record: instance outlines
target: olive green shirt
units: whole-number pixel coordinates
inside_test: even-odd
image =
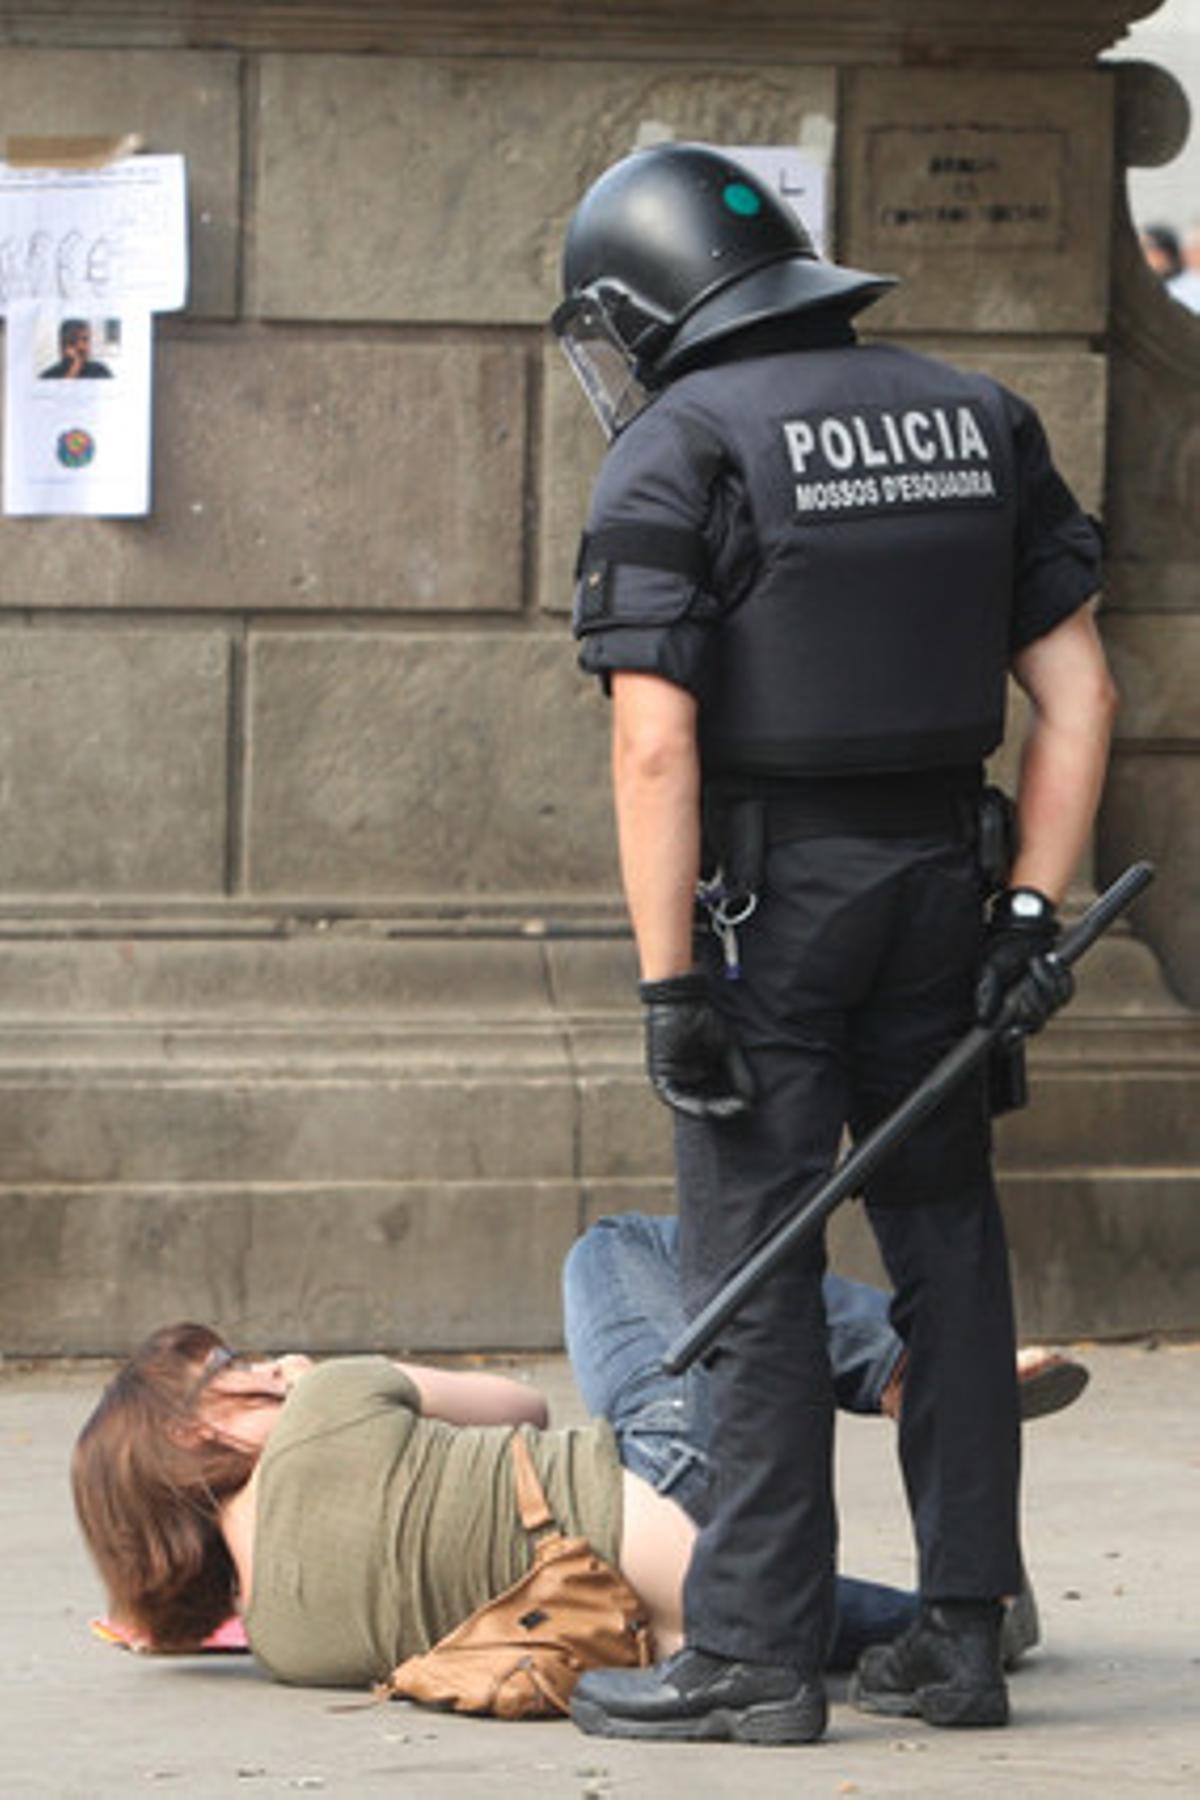
[[[517,1514],[508,1426],[456,1427],[421,1416],[418,1392],[410,1379],[382,1357],[353,1357],[329,1361],[305,1376],[288,1397],[259,1463],[252,1594],[244,1622],[253,1651],[278,1680],[311,1685],[365,1685],[383,1677],[403,1658],[427,1648],[524,1573],[533,1553]],[[599,1420],[585,1427],[544,1432],[523,1428],[554,1515],[566,1533],[585,1536],[604,1558],[617,1562],[622,1518],[621,1473],[611,1429]]]

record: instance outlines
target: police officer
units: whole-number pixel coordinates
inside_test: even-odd
[[[636,153],[607,171],[584,196],[567,231],[556,332],[611,438],[580,555],[575,621],[583,665],[612,692],[614,784],[623,877],[639,954],[649,1080],[675,1112],[685,1300],[691,1312],[835,1157],[843,1129],[862,1135],[890,1111],[976,1017],[991,1019],[1009,985],[1033,967],[1047,980],[1043,1018],[1062,997],[1043,958],[1099,799],[1114,697],[1093,618],[1098,538],[1054,468],[1034,410],[993,381],[892,346],[858,344],[851,321],[891,280],[820,260],[792,211],[734,161],[706,145],[669,144]],[[865,1654],[854,1694],[861,1707],[945,1724],[1001,1724],[1008,1716],[999,1645],[1001,1600],[1021,1585],[1017,1506],[1019,1448],[1011,1302],[982,1082],[964,1086],[883,1166],[864,1197],[896,1294],[893,1316],[909,1351],[899,1450],[919,1548],[920,1620],[904,1638]],[[795,1254],[727,1327],[711,1366],[716,1493],[688,1575],[685,1648],[648,1671],[591,1673],[578,1687],[573,1714],[583,1729],[609,1735],[799,1743],[821,1736],[827,1711],[820,1676],[832,1623],[836,1523],[830,1488],[832,1408],[816,1245]],[[973,838],[983,759],[1002,741],[1009,670],[1032,702],[1017,799],[1019,853],[985,925]]]

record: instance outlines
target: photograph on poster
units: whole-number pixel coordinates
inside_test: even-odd
[[[117,375],[121,344],[121,322],[119,318],[107,317],[97,321],[72,315],[59,321],[55,330],[49,321],[42,336],[53,330],[53,350],[46,350],[40,342],[35,351],[38,376],[41,380],[110,379]]]

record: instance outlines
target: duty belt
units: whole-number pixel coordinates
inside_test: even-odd
[[[908,773],[799,780],[750,798],[764,804],[764,841],[770,845],[803,839],[831,836],[907,837],[918,835],[938,835],[967,841],[973,834],[980,784],[977,776],[954,778],[944,774]]]
[[[767,847],[823,837],[893,837],[936,836],[966,843],[977,840],[981,779],[976,769],[948,771],[812,778],[742,792],[719,786],[704,791],[705,876],[697,887],[697,901],[721,943],[726,977],[735,980],[741,975],[737,929],[754,914],[762,886]]]

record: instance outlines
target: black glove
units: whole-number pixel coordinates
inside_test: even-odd
[[[684,1115],[697,1118],[730,1119],[746,1111],[754,1096],[749,1065],[710,998],[706,977],[695,972],[638,984],[643,1007],[647,1070],[652,1087],[662,1101]]]
[[[1007,1040],[1032,1035],[1041,1030],[1051,1016],[1070,1000],[1074,992],[1074,979],[1070,968],[1052,955],[1037,955],[1030,963],[1026,973],[1019,981],[1013,991],[1011,1015],[1011,1030],[1001,1035]]]
[[[1054,905],[1046,896],[1031,888],[1010,889],[997,896],[990,913],[975,994],[975,1015],[980,1024],[994,1023],[1010,990],[1017,988],[1019,998],[1013,1023],[1023,1036],[1040,1030],[1053,1013],[1070,998],[1075,988],[1069,969],[1048,956],[1058,941],[1061,928]]]

